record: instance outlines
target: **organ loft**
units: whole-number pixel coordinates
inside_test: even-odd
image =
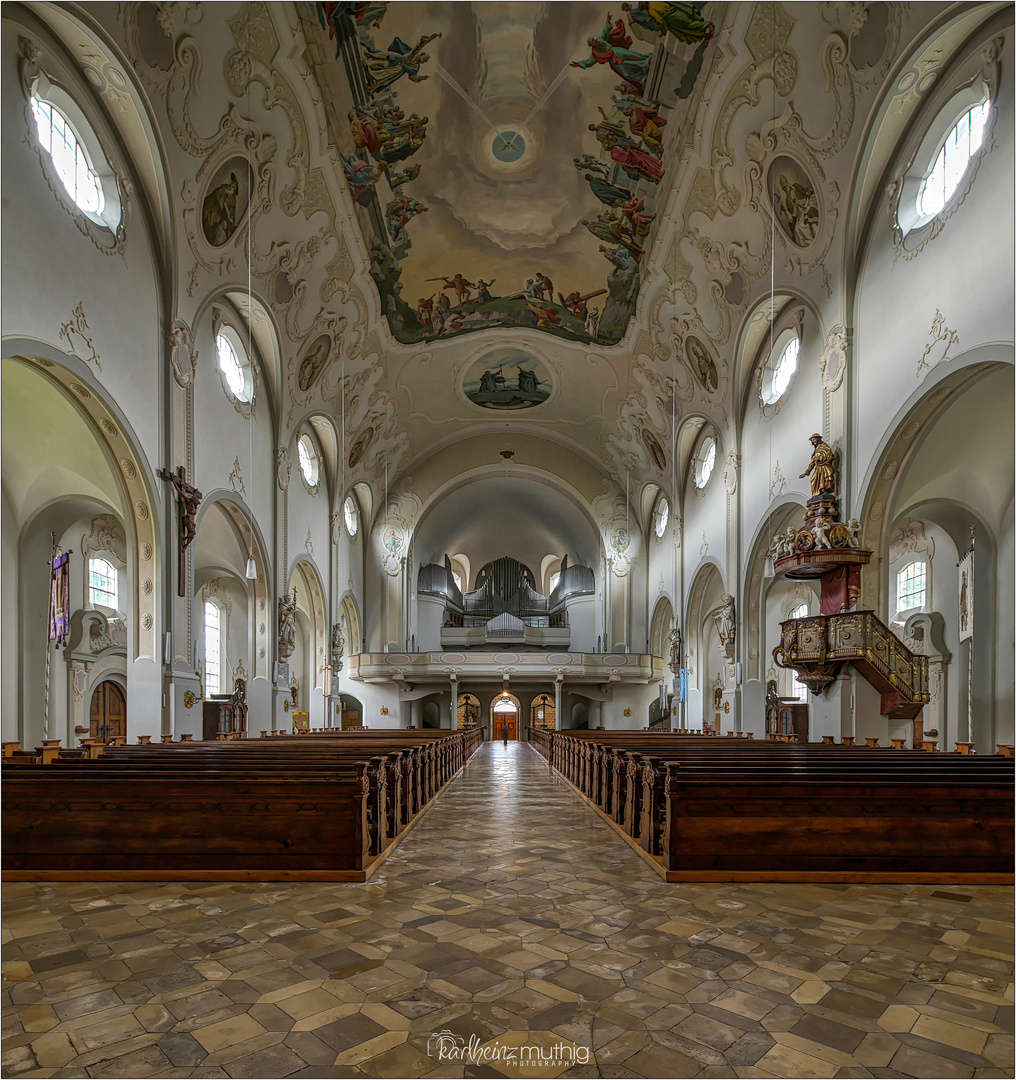
[[[995,3],[325,3],[10,3],[3,6],[3,643],[3,1074],[14,1076],[995,1077],[1013,1074],[1013,288],[1013,8]]]

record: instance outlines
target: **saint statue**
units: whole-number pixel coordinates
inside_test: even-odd
[[[278,618],[279,626],[278,652],[281,659],[287,659],[293,653],[295,643],[296,590],[294,587],[292,594],[286,593],[278,601],[279,613]]]
[[[809,463],[804,473],[800,474],[801,479],[810,475],[811,479],[812,497],[836,493],[838,483],[837,453],[825,442],[820,434],[816,433],[809,437],[814,449]]]

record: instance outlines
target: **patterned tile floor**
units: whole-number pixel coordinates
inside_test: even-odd
[[[485,745],[370,884],[9,884],[4,886],[3,1076],[10,1077],[485,1077],[1011,1077],[1013,1061],[1012,890],[994,886],[666,885],[524,744]]]

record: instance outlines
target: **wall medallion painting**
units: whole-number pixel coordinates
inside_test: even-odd
[[[801,165],[790,157],[784,155],[776,158],[771,165],[768,188],[772,195],[775,217],[784,235],[799,248],[806,249],[813,244],[820,230],[820,216],[818,198],[814,185]]]
[[[231,239],[247,212],[250,198],[250,171],[247,162],[242,157],[234,157],[220,166],[210,180],[202,203],[201,220],[203,236],[214,247],[221,247]]]
[[[472,403],[484,408],[507,411],[532,408],[545,402],[550,396],[552,385],[548,369],[540,360],[521,350],[509,347],[502,347],[488,352],[473,362],[466,371],[462,386],[466,396]]]
[[[694,132],[694,118],[718,49],[713,30],[723,24],[727,3],[596,4],[428,3],[406,2],[299,3],[297,7],[307,44],[305,58],[321,89],[331,141],[335,145],[385,316],[396,341],[416,344],[499,327],[523,327],[585,343],[619,343],[634,315],[644,267],[676,163]]]

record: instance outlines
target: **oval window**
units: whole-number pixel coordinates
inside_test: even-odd
[[[703,443],[698,456],[695,472],[695,486],[701,490],[705,488],[714,470],[717,450],[715,437],[709,436]]]
[[[309,487],[313,487],[317,485],[319,474],[319,458],[311,438],[308,434],[304,434],[298,440],[297,447],[299,464],[303,478]]]
[[[764,403],[768,405],[774,404],[782,398],[789,388],[793,376],[797,369],[800,350],[800,340],[794,331],[787,331],[778,339],[762,382],[761,396]],[[775,363],[771,360],[775,356]]]
[[[216,352],[218,365],[225,384],[231,394],[241,402],[251,402],[253,395],[253,384],[250,363],[237,334],[231,327],[223,327],[216,337]]]
[[[32,86],[29,99],[39,145],[49,158],[60,182],[75,207],[94,223],[115,232],[122,218],[119,193],[115,176],[104,155],[98,140],[81,110],[69,95],[40,74]]]
[[[347,496],[343,505],[343,513],[345,526],[350,539],[355,538],[358,528],[358,513],[357,508],[352,496]]]
[[[662,538],[666,531],[669,522],[670,510],[668,501],[661,495],[656,505],[655,516],[655,531],[658,538]]]
[[[948,133],[921,187],[918,197],[918,213],[925,222],[942,211],[958,189],[971,160],[983,144],[984,132],[991,104],[987,99],[963,113]]]

